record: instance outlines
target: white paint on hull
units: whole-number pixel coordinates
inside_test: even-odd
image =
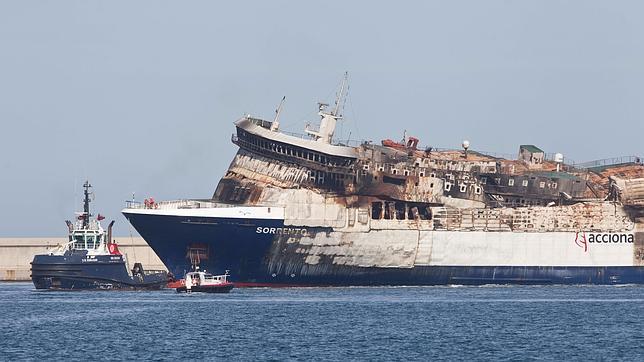
[[[196,208],[126,208],[121,211],[125,214],[140,214],[147,215],[170,216],[197,217],[224,218],[255,219],[261,219],[280,220],[284,219],[284,208],[278,207],[218,207]]]
[[[316,265],[323,256],[333,259],[333,264],[350,266],[373,267],[410,268],[416,266],[561,266],[565,267],[588,266],[634,266],[634,244],[629,242],[613,243],[587,243],[587,250],[579,241],[575,243],[576,233],[568,232],[529,233],[525,232],[470,232],[399,230],[373,230],[367,233],[357,232],[340,232],[322,233],[300,238],[293,238],[289,241],[301,245],[296,251],[305,255],[306,263]]]

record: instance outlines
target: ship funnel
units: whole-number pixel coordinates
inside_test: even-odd
[[[107,240],[106,244],[108,245],[112,243],[112,229],[115,222],[113,219],[108,226],[107,233]]]

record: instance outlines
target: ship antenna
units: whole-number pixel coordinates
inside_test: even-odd
[[[276,114],[271,126],[270,130],[273,131],[277,131],[279,128],[279,117],[283,107],[283,103],[284,103],[286,97],[284,96],[280,102],[278,107],[275,112]]]
[[[339,112],[340,110],[340,106],[342,102],[344,93],[348,83],[348,72],[345,72],[343,80],[341,84],[341,87],[335,102],[335,108],[332,114],[334,116],[338,117]]]
[[[84,207],[83,224],[83,228],[87,228],[89,224],[89,219],[91,215],[90,212],[90,193],[89,189],[92,187],[88,180],[86,180],[83,186],[85,190],[84,191]]]
[[[318,114],[321,118],[319,129],[316,131],[308,129],[308,126],[305,130],[309,135],[313,136],[316,141],[323,143],[330,144],[332,141],[336,126],[337,121],[343,117],[339,114],[341,109],[343,99],[347,89],[348,72],[345,72],[345,75],[335,102],[335,109],[330,114],[326,110],[327,104],[322,103],[318,103],[319,110]]]

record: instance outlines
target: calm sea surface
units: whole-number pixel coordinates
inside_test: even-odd
[[[230,359],[239,360],[458,360],[469,359],[521,360],[644,360],[644,286],[609,287],[597,286],[528,286],[353,288],[236,289],[227,295],[179,294],[172,291],[146,292],[37,292],[27,283],[0,283],[0,360],[94,360],[196,360]]]

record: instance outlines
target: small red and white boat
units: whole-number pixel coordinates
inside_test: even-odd
[[[187,273],[183,279],[169,283],[168,284],[168,288],[175,288],[177,292],[185,292],[189,293],[194,292],[219,293],[228,293],[234,288],[234,284],[228,281],[228,271],[223,275],[213,275],[204,271],[195,271]]]

